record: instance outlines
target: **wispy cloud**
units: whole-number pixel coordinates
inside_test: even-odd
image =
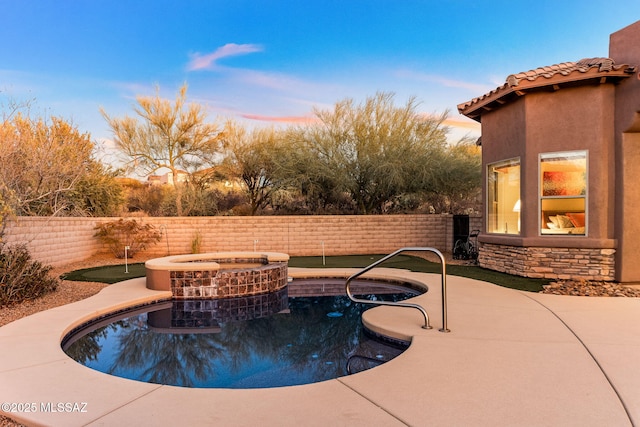
[[[235,84],[248,85],[262,88],[284,93],[295,94],[324,93],[335,90],[337,85],[320,82],[312,80],[306,80],[297,76],[284,73],[263,71],[262,70],[235,68],[225,68],[220,70],[222,75]]]
[[[152,96],[157,89],[158,85],[155,86],[151,84],[145,83],[136,82],[120,81],[114,81],[109,83],[110,86],[117,90],[122,98],[127,99],[134,99],[138,96]]]
[[[210,70],[216,68],[216,61],[222,58],[249,54],[263,51],[262,46],[255,44],[241,44],[229,43],[208,54],[195,53],[190,55],[191,59],[187,66],[187,71],[206,70]]]
[[[395,71],[396,77],[410,79],[419,81],[435,83],[448,87],[464,89],[471,91],[478,94],[487,92],[495,88],[486,85],[450,79],[442,76],[434,75],[403,69]]]

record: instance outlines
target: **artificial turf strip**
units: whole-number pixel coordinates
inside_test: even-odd
[[[527,291],[539,292],[550,280],[540,279],[534,279],[511,275],[490,270],[471,265],[460,265],[448,264],[446,268],[447,274],[475,279],[492,283],[505,287]],[[71,271],[60,276],[65,280],[99,282],[111,284],[125,280],[146,276],[144,263],[128,264],[128,273],[125,273],[125,265],[112,265]],[[323,265],[323,257],[316,256],[300,257],[291,257],[289,261],[289,267],[322,268],[362,268],[367,266],[383,257],[385,255],[352,255],[348,256],[325,256]],[[435,273],[440,273],[441,269],[440,263],[433,262],[417,257],[406,255],[399,255],[379,265],[383,267],[400,268],[418,272]]]
[[[60,279],[74,281],[98,282],[111,284],[134,278],[145,277],[146,271],[143,263],[128,264],[128,268],[125,264],[103,266],[76,270],[62,274]],[[125,272],[128,269],[128,273]]]
[[[464,265],[446,264],[447,275],[459,276],[493,283],[503,287],[534,292],[542,291],[544,285],[549,283],[550,279],[535,279],[512,275],[491,270],[472,265]],[[322,257],[292,257],[289,261],[289,267],[297,267],[356,268],[364,268],[386,255],[350,255],[348,256],[329,256],[324,258],[324,266]],[[441,266],[439,262],[432,262],[421,258],[408,255],[399,255],[379,265],[381,267],[402,268],[417,272],[436,273],[441,273]]]

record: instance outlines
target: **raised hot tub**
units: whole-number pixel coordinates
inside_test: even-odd
[[[287,254],[271,252],[218,252],[213,253],[178,255],[152,259],[145,263],[146,273],[146,285],[148,289],[171,291],[174,298],[186,298],[190,299],[199,298],[234,298],[278,291],[287,286],[287,278],[289,256]]]

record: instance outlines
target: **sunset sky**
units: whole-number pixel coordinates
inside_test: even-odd
[[[395,92],[399,105],[414,95],[420,102],[420,112],[439,113],[448,110],[457,135],[479,135],[479,127],[458,114],[455,106],[501,85],[509,74],[586,57],[608,56],[609,34],[640,19],[640,0],[619,0],[607,3],[539,0],[535,2],[443,0],[307,0],[303,1],[249,0],[174,1],[160,0],[0,0],[0,100],[5,106],[9,98],[20,101],[35,99],[33,114],[66,117],[101,144],[108,145],[111,134],[99,110],[101,106],[111,116],[131,115],[136,95],[154,95],[156,85],[163,96],[173,99],[179,86],[185,82],[189,85],[188,99],[205,104],[212,119],[232,118],[257,126],[301,122],[312,116],[312,108],[330,108],[336,101],[349,97],[361,101],[379,91]]]

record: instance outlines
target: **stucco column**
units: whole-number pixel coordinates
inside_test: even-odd
[[[615,234],[618,242],[616,257],[616,282],[640,282],[640,264],[638,260],[640,256],[640,185],[638,181],[640,174],[640,113],[636,112],[632,125],[623,135],[616,158],[616,227]]]

